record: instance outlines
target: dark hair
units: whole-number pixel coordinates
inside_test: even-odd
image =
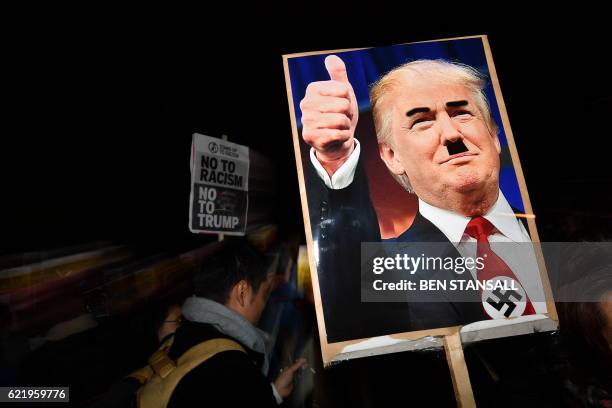
[[[210,258],[204,261],[200,266],[194,277],[194,294],[199,297],[203,297],[225,304],[233,287],[242,280],[246,280],[256,294],[259,289],[261,283],[266,280],[267,270],[264,256],[255,249],[244,239],[232,239],[225,243],[223,248]]]

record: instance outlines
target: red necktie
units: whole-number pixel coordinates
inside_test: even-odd
[[[482,217],[474,217],[468,224],[466,228],[465,233],[477,240],[477,257],[482,258],[484,266],[481,270],[477,271],[477,279],[480,281],[488,280],[509,282],[512,280],[516,282],[513,286],[518,287],[518,290],[511,290],[495,289],[491,291],[485,291],[481,292],[484,310],[492,318],[497,318],[514,316],[536,314],[533,306],[519,280],[505,262],[497,255],[491,249],[488,237],[495,229],[492,223]],[[524,311],[520,312],[524,304]]]

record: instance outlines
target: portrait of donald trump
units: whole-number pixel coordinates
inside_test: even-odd
[[[324,65],[326,77],[311,81],[297,65],[304,60],[289,61],[289,75],[299,75],[305,87],[297,91],[298,81],[291,81],[296,114],[300,119],[298,160],[304,179],[312,245],[327,339],[329,343],[412,331],[464,325],[479,321],[547,313],[546,297],[534,251],[516,250],[516,244],[531,242],[536,227],[527,223],[533,217],[517,157],[511,157],[506,134],[500,142],[500,128],[495,119],[490,97],[490,81],[486,73],[452,56],[471,48],[472,59],[487,67],[482,37],[472,39],[451,41],[444,53],[435,48],[428,59],[422,44],[407,48],[390,47],[385,51],[395,57],[384,60],[380,49],[320,54],[315,62]],[[502,281],[512,283],[512,291],[475,289],[460,301],[439,298],[428,302],[394,301],[364,302],[361,295],[360,256],[361,243],[378,242],[406,247],[409,243],[447,243],[452,257],[479,257],[484,260],[483,269],[473,268],[461,277],[464,281]],[[436,270],[435,279],[449,280],[458,277]],[[377,63],[386,67],[374,75],[372,67]],[[404,61],[388,69],[390,59]]]

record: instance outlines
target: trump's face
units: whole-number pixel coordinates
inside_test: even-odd
[[[497,136],[490,131],[486,121],[475,102],[472,92],[464,86],[421,77],[412,79],[407,73],[387,100],[386,109],[391,109],[391,141],[386,145],[381,145],[380,153],[390,170],[397,175],[407,175],[414,192],[425,201],[443,208],[446,199],[481,189],[488,190],[498,189],[500,145]],[[461,141],[468,150],[450,155],[447,145]]]

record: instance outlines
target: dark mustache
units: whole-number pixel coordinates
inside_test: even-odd
[[[450,156],[468,151],[468,149],[464,144],[462,139],[460,139],[454,142],[450,142],[446,145],[449,155]]]

